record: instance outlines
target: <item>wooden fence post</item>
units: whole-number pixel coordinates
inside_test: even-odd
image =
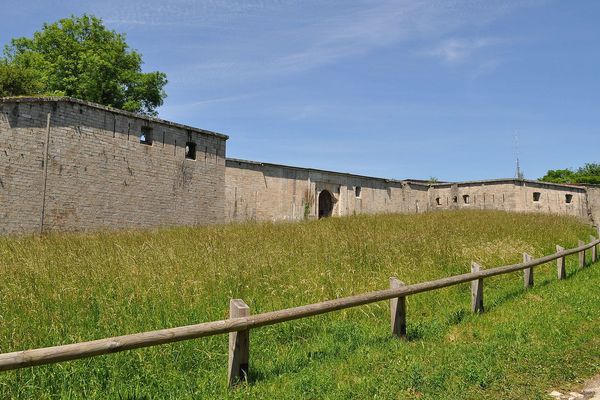
[[[591,262],[594,263],[597,261],[597,245],[595,245],[591,248],[591,252],[592,256]],[[597,240],[595,236],[590,235],[590,239],[592,243],[593,242]]]
[[[477,313],[484,313],[483,296],[483,279],[478,279],[471,282],[471,306],[472,312]],[[477,272],[483,269],[480,265],[475,262],[471,262],[471,272]]]
[[[244,330],[229,333],[229,351],[228,374],[228,379],[229,387],[233,387],[237,383],[248,379],[249,367],[249,330]],[[246,317],[250,315],[250,310],[248,305],[241,299],[230,299],[230,318]]]
[[[596,260],[597,262],[600,258],[600,256],[598,256],[598,249],[599,245],[595,245],[597,257]],[[598,224],[597,229],[597,237],[600,238],[600,224]]]
[[[533,267],[529,267],[531,268],[525,268],[524,271],[524,286],[525,288],[529,288],[533,286],[534,282]],[[525,263],[530,261],[534,258],[532,256],[526,253],[523,253],[523,262]]]
[[[581,250],[583,251],[578,252],[579,260],[579,266],[580,268],[584,268],[585,266],[585,250]],[[585,242],[581,240],[579,240],[578,243],[578,247],[585,245]]]
[[[566,277],[565,262],[565,258],[564,256],[557,259],[557,276],[559,280],[565,279]],[[561,252],[565,250],[564,248],[558,245],[556,245],[556,249],[557,253]]]
[[[391,327],[392,335],[402,338],[406,338],[406,300],[404,296],[399,297],[390,299],[391,323]],[[395,277],[390,277],[390,288],[394,289],[399,288],[406,285],[400,281]]]

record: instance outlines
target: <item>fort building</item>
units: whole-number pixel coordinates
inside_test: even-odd
[[[12,234],[59,231],[86,231],[185,225],[200,225],[252,220],[261,221],[297,220],[368,213],[413,213],[452,209],[489,209],[522,212],[538,212],[571,215],[593,223],[600,222],[600,187],[565,185],[527,180],[501,179],[453,183],[387,179],[314,169],[226,158],[226,135],[146,116],[131,113],[71,98],[0,98],[0,234]]]
[[[600,217],[598,205],[598,189],[528,180],[502,179],[453,183],[429,183],[425,181],[383,179],[343,173],[232,159],[226,159],[226,220],[231,221],[258,220],[298,220],[306,217],[315,218],[332,215],[339,216],[363,213],[415,213],[439,210],[458,209],[500,210],[520,212],[539,212],[569,215],[592,221],[598,221]]]
[[[0,99],[0,233],[14,233],[156,227],[160,226],[224,223],[225,148],[227,136],[170,122],[129,113],[73,99],[19,99]]]

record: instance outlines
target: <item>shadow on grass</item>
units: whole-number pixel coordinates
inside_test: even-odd
[[[320,342],[317,347],[309,351],[304,350],[290,349],[286,362],[275,362],[269,365],[263,365],[257,369],[250,369],[248,385],[282,375],[300,373],[314,363],[342,362],[360,347],[377,347],[400,339],[392,336],[374,334],[370,336],[365,335],[353,328],[353,324],[345,320],[342,324],[335,323],[325,331],[321,331],[318,327],[303,327],[299,329],[291,329],[291,331],[302,332],[302,337],[316,337],[324,334],[331,337]],[[415,342],[426,340],[431,337],[442,335],[451,327],[462,324],[472,314],[469,308],[460,308],[447,313],[444,324],[434,320],[409,322],[407,326],[407,332],[406,337],[400,340],[407,342]],[[530,292],[522,287],[505,292],[486,305],[486,313],[499,307]],[[545,287],[556,282],[557,278],[545,278],[534,283],[534,288]],[[585,271],[578,268],[567,272],[567,280]],[[287,343],[293,343],[294,339],[290,335],[285,335]],[[334,341],[337,345],[325,345],[328,339]],[[591,262],[587,267],[592,266]],[[316,342],[312,342],[313,347]],[[296,355],[292,356],[295,351]]]
[[[493,310],[507,302],[514,300],[528,292],[528,290],[523,288],[518,288],[505,293],[501,295],[494,301],[486,305],[485,311],[488,312]],[[549,285],[558,281],[558,278],[547,278],[540,281],[534,281],[534,288],[539,287],[545,287]],[[580,273],[585,271],[578,267],[576,269],[570,268],[570,273],[567,269],[566,280],[570,279]],[[600,263],[589,263],[585,266],[588,268],[595,264],[600,265]]]

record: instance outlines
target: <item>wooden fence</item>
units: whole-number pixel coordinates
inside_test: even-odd
[[[391,333],[395,336],[402,337],[406,336],[406,297],[471,281],[471,307],[473,312],[480,313],[484,311],[483,290],[483,279],[495,276],[523,270],[524,287],[528,288],[534,285],[534,267],[556,260],[557,278],[562,279],[566,278],[564,257],[578,253],[578,266],[583,269],[586,265],[585,251],[591,249],[591,262],[597,261],[599,240],[592,236],[589,244],[579,241],[579,247],[567,250],[557,245],[556,253],[536,259],[525,253],[522,263],[498,267],[486,270],[474,261],[471,266],[472,272],[421,283],[406,285],[394,277],[390,278],[390,288],[308,305],[254,315],[250,315],[250,309],[242,299],[234,299],[230,301],[230,319],[108,338],[72,344],[0,354],[0,371],[10,370],[95,356],[196,338],[229,333],[229,357],[228,380],[230,386],[241,380],[247,379],[249,368],[249,333],[251,329],[386,300],[390,300],[391,312]]]

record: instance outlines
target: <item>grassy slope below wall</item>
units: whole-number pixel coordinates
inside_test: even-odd
[[[229,298],[245,298],[254,314],[387,287],[389,277],[395,275],[408,284],[468,272],[471,259],[487,267],[520,262],[523,250],[535,256],[553,253],[555,243],[574,248],[578,239],[588,240],[591,229],[575,220],[553,216],[483,212],[444,212],[419,215],[362,216],[292,224],[251,224],[88,235],[52,235],[42,238],[0,238],[0,352],[75,342],[226,318]],[[470,286],[466,284],[408,298],[408,341],[400,341],[389,336],[389,310],[386,302],[255,330],[251,333],[252,383],[229,393],[226,387],[227,339],[225,335],[41,367],[0,373],[0,398],[251,398],[459,398],[544,398],[552,388],[568,389],[600,371],[600,264],[577,272],[575,255],[567,259],[568,280],[556,281],[554,264],[535,268],[536,287],[525,292],[519,272],[485,280],[486,313],[480,316],[470,315]]]

